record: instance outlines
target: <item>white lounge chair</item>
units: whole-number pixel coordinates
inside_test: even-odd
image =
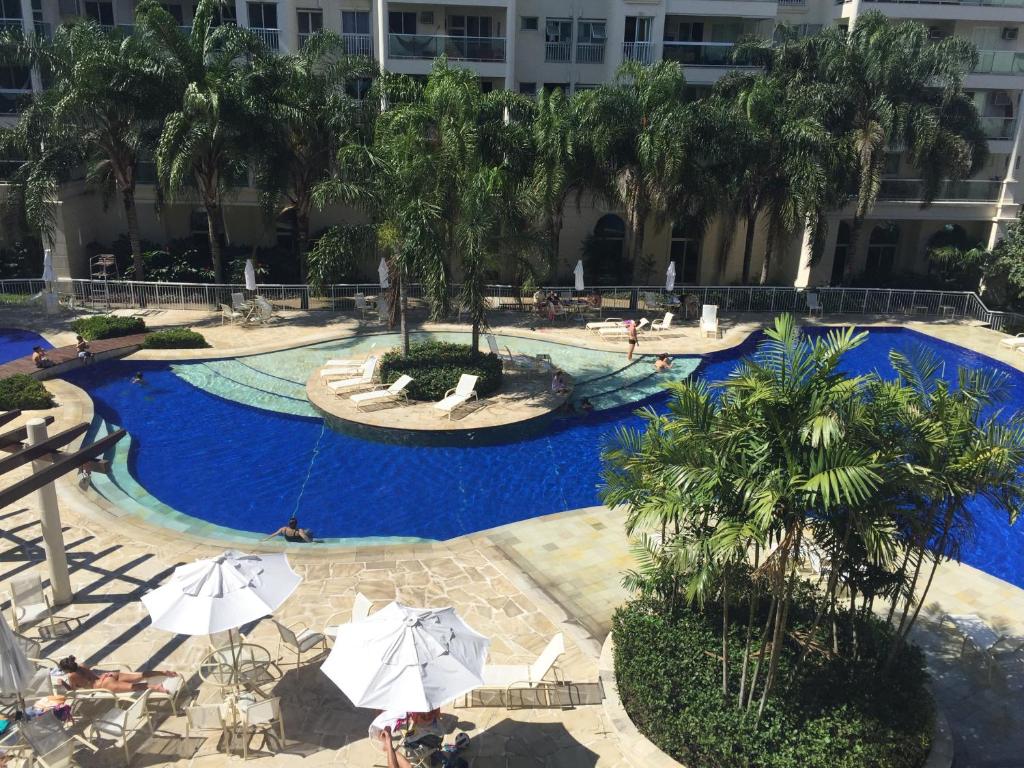
[[[1001,339],[1000,343],[1012,349],[1024,348],[1024,333],[1019,333],[1014,336]]]
[[[448,390],[442,400],[434,404],[434,408],[446,412],[450,421],[455,409],[478,397],[475,388],[478,379],[477,375],[462,374],[456,387]]]
[[[355,358],[333,358],[328,360],[323,364],[322,368],[326,370],[330,368],[343,368],[348,367],[357,370],[361,369],[361,367],[374,353],[377,343],[375,342],[371,344],[366,353],[361,359]]]
[[[718,305],[703,305],[699,326],[701,333],[706,336],[712,333],[717,339],[719,331],[718,314]]]
[[[599,329],[599,334],[603,337],[624,337],[628,335],[628,331],[625,324],[621,324],[617,326]],[[642,318],[636,325],[638,333],[644,332],[651,323],[647,318]]]
[[[511,707],[512,692],[518,689],[522,691],[533,690],[546,683],[557,684],[562,679],[556,664],[558,660],[565,652],[564,636],[561,632],[553,636],[544,649],[534,662],[528,665],[486,665],[483,671],[484,689],[496,689],[505,691],[507,707]],[[522,704],[522,694],[519,700]]]
[[[97,747],[79,735],[72,734],[65,730],[61,722],[54,717],[39,717],[29,720],[22,720],[18,726],[19,732],[29,746],[36,764],[45,768],[70,768],[75,765],[74,754],[77,749],[83,746],[94,752],[98,751]]]
[[[10,584],[12,629],[19,633],[24,625],[39,623],[37,630],[40,636],[46,639],[71,632],[73,628],[72,623],[78,626],[81,622],[80,618],[53,614],[50,600],[43,587],[39,576],[27,575],[11,578]]]
[[[597,334],[601,328],[608,328],[621,326],[624,322],[623,318],[610,317],[600,321],[593,321],[586,323],[586,329]]]
[[[350,400],[355,403],[357,409],[361,409],[366,405],[376,403],[384,403],[390,401],[403,400],[407,401],[406,387],[413,381],[412,377],[403,374],[394,382],[390,386],[378,385],[378,388],[368,392],[354,394],[350,396]]]
[[[970,614],[947,614],[942,615],[939,624],[940,628],[946,622],[951,623],[964,640],[961,649],[961,656],[969,646],[994,662],[995,654],[1012,654],[1024,651],[1024,640],[1018,638],[1014,639],[1007,635],[996,631],[978,615]]]
[[[820,303],[819,293],[815,292],[808,292],[806,295],[806,300],[809,316],[813,317],[816,311],[819,317],[823,315],[823,309]]]
[[[345,380],[328,382],[326,386],[338,396],[345,394],[345,390],[352,389],[358,387],[366,388],[372,386],[377,364],[377,357],[371,357],[363,364],[361,373],[359,377],[349,379]]]
[[[651,325],[651,331],[660,334],[670,329],[671,327],[674,314],[670,312],[666,312],[664,318],[660,321],[654,321]]]
[[[487,343],[490,353],[495,355],[501,360],[508,363],[514,367],[524,369],[532,369],[537,367],[537,359],[528,355],[514,355],[506,345],[504,355],[500,349],[496,337],[492,334],[485,334],[485,339]]]

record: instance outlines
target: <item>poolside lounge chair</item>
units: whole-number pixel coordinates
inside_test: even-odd
[[[38,623],[37,631],[41,637],[48,639],[72,632],[72,622],[77,626],[81,624],[81,618],[57,615],[52,612],[50,600],[43,587],[40,576],[27,575],[10,579],[12,629],[19,633],[24,625]]]
[[[362,366],[361,374],[358,377],[345,380],[328,382],[326,387],[339,396],[345,394],[345,390],[349,390],[358,387],[366,388],[372,386],[377,364],[377,357],[371,356]]]
[[[586,329],[597,334],[601,328],[608,328],[621,326],[624,322],[623,318],[610,317],[600,321],[593,321],[586,323]]]
[[[1000,343],[1012,349],[1024,348],[1024,333],[1019,333],[1014,336],[1001,339]]]
[[[495,336],[492,334],[485,334],[485,338],[490,352],[504,362],[506,362],[516,368],[525,369],[532,369],[537,367],[537,359],[528,355],[514,355],[506,345],[505,350],[505,354],[502,353]]]
[[[599,334],[603,337],[624,337],[628,335],[628,331],[625,324],[606,328],[599,328]],[[651,322],[646,318],[642,318],[637,324],[636,328],[638,333],[645,331]]]
[[[970,614],[947,614],[940,617],[939,626],[947,622],[951,623],[963,640],[960,653],[962,657],[968,648],[974,650],[984,659],[990,678],[994,669],[998,667],[997,655],[1015,654],[1024,651],[1024,639],[1010,637],[1005,634],[998,633],[978,615]]]
[[[705,336],[712,334],[717,338],[719,334],[719,326],[717,313],[718,309],[718,305],[703,305],[701,317],[699,323],[700,332]]]
[[[651,331],[657,333],[662,333],[670,329],[674,315],[672,312],[666,312],[664,318],[660,321],[654,321],[651,325]]]
[[[563,633],[558,633],[553,636],[544,649],[533,663],[528,665],[486,665],[483,671],[484,689],[497,689],[506,691],[506,706],[512,707],[512,691],[517,690],[533,690],[547,683],[554,684],[561,682],[561,675],[556,665],[557,661],[566,652]],[[520,704],[523,697],[520,693]]]
[[[79,747],[83,746],[94,752],[98,751],[97,747],[80,736],[66,731],[61,722],[54,717],[39,717],[19,722],[18,729],[32,753],[35,763],[44,768],[70,768],[75,765],[73,754]]]
[[[350,400],[356,405],[357,409],[362,409],[365,405],[392,401],[403,400],[407,401],[408,397],[405,389],[414,379],[407,375],[403,375],[390,385],[378,385],[378,388],[368,392],[354,394],[350,396]]]
[[[434,404],[434,408],[446,412],[450,421],[455,409],[465,404],[471,399],[477,399],[475,388],[478,379],[477,375],[462,374],[456,387],[448,390],[442,400]]]
[[[808,292],[806,295],[806,300],[809,316],[813,317],[816,311],[818,313],[819,317],[823,315],[823,309],[820,303],[819,294],[816,292]]]
[[[375,341],[369,347],[362,359],[350,358],[333,358],[326,361],[322,367],[325,370],[332,368],[351,368],[358,371],[370,356],[372,356],[377,345]]]

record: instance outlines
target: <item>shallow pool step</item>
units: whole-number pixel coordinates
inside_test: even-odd
[[[664,391],[664,382],[674,379],[679,380],[687,378],[699,365],[699,360],[688,358],[675,358],[671,372],[664,374],[655,374],[651,368],[651,362],[646,360],[629,368],[631,374],[628,379],[617,375],[582,385],[575,398],[589,397],[597,410],[607,410],[641,402]]]
[[[304,416],[315,416],[316,412],[308,402],[305,393],[305,385],[263,372],[249,365],[233,360],[217,360],[200,363],[185,363],[172,366],[174,373],[194,386],[219,397],[266,410]]]

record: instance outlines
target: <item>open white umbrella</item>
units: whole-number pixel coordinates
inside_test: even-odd
[[[388,267],[383,257],[381,259],[378,268],[379,282],[380,288],[385,290],[390,287]]]
[[[28,660],[24,651],[2,614],[0,614],[0,695],[9,696],[21,696],[34,674],[34,668]]]
[[[245,290],[254,291],[257,289],[256,276],[254,266],[252,259],[247,259],[244,269]]]
[[[584,291],[584,268],[581,260],[578,260],[574,270],[574,289],[577,291]]]
[[[674,290],[676,277],[676,267],[674,261],[670,261],[666,273],[665,290],[670,292]]]
[[[320,668],[357,707],[400,710],[404,712],[429,712],[482,685],[482,676],[489,640],[478,633],[457,616],[454,608],[428,609],[412,608],[393,602],[379,612],[361,621],[340,626],[331,654]]]

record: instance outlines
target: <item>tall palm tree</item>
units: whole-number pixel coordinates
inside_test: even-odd
[[[553,281],[556,277],[565,205],[569,196],[574,190],[579,192],[580,180],[574,113],[569,101],[561,89],[544,89],[537,97],[536,112],[531,124],[531,130],[535,155],[533,173],[529,189],[533,203],[541,217],[547,255],[547,281]]]
[[[145,279],[135,196],[139,159],[153,153],[161,120],[169,107],[164,81],[138,36],[105,31],[92,21],[57,27],[52,40],[34,36],[8,36],[2,43],[4,58],[22,61],[47,73],[47,88],[29,102],[10,138],[28,159],[24,177],[26,205],[35,227],[47,229],[45,212],[57,183],[62,179],[72,158],[86,166],[88,180],[104,190],[118,193],[125,214],[135,279]]]
[[[173,198],[186,198],[196,192],[206,212],[209,245],[215,281],[221,283],[224,279],[222,251],[224,233],[223,204],[225,197],[247,174],[246,144],[252,131],[261,126],[253,119],[249,77],[253,74],[252,61],[265,53],[264,45],[253,34],[232,25],[216,26],[218,0],[199,0],[190,30],[185,34],[170,14],[154,0],[143,0],[135,10],[139,29],[155,60],[175,89],[178,105],[166,118],[156,151],[157,170],[163,191]]]

